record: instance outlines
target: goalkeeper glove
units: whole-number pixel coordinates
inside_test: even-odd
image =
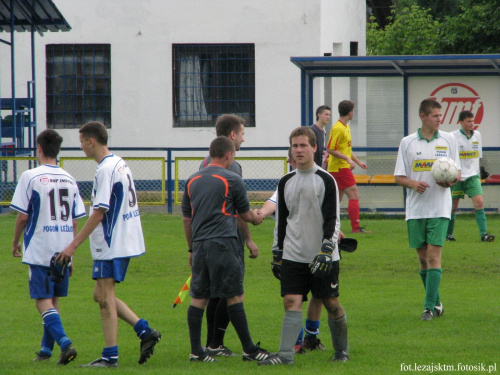
[[[49,274],[53,282],[59,283],[63,281],[65,276],[66,270],[68,266],[69,265],[65,263],[63,264],[56,261],[57,256],[61,253],[57,252],[56,251],[51,258],[50,263],[50,269]]]
[[[485,170],[484,166],[481,166],[480,169],[480,178],[483,179],[487,179],[489,177],[489,173]]]
[[[282,250],[276,249],[277,250],[272,250],[273,256],[273,260],[271,263],[271,267],[274,277],[275,277],[279,280],[281,279],[281,275],[282,255]]]
[[[320,253],[316,255],[312,262],[309,265],[310,271],[315,277],[322,278],[326,277],[330,272],[333,266],[332,254],[334,249],[333,243],[330,241],[325,239],[323,242]]]

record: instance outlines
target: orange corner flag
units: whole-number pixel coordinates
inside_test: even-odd
[[[172,307],[174,308],[178,305],[176,304],[182,303],[185,299],[189,292],[191,280],[192,275],[190,275],[188,279],[183,286],[180,291],[174,302]]]

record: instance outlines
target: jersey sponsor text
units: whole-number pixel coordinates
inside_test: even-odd
[[[430,171],[435,160],[415,160],[413,163],[413,171],[417,172]]]

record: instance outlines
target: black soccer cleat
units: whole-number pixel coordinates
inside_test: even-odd
[[[310,339],[304,339],[303,345],[302,345],[304,349],[312,351],[313,350],[322,350],[322,351],[326,350],[324,346],[321,342],[320,339],[315,336],[314,336]]]
[[[117,360],[113,362],[112,362],[105,358],[102,357],[97,359],[90,363],[79,366],[82,367],[89,367],[108,368],[114,368],[118,367],[118,362]]]
[[[77,356],[77,352],[75,348],[70,344],[66,349],[67,350],[62,351],[58,360],[57,364],[65,365],[74,360]]]
[[[267,359],[270,355],[270,353],[266,350],[262,348],[260,348],[260,342],[258,342],[256,346],[256,350],[252,353],[248,354],[244,352],[242,353],[242,357],[243,361],[262,361]]]
[[[237,356],[232,351],[223,345],[218,346],[220,347],[215,348],[207,347],[207,352],[210,356],[214,357],[218,356],[222,356],[226,357]]]
[[[161,340],[161,333],[152,328],[150,334],[145,338],[141,339],[140,350],[140,356],[138,361],[139,365],[145,363],[154,353],[154,348],[157,343]]]
[[[349,359],[349,354],[344,351],[338,351],[340,352],[335,352],[333,358],[333,362],[347,362]]]
[[[486,233],[481,237],[481,241],[484,242],[493,242],[495,238],[495,236],[493,235],[491,235],[487,233]]]
[[[444,308],[442,303],[440,303],[439,307],[438,305],[434,306],[434,315],[435,317],[439,317],[443,315],[444,313]]]
[[[35,361],[46,361],[50,360],[51,356],[51,355],[48,354],[41,351],[37,352],[36,353],[36,357],[32,360]]]
[[[282,357],[279,356],[279,353],[274,353],[269,355],[267,359],[258,361],[257,365],[261,366],[272,365],[280,365],[284,364],[286,365],[295,363],[293,359],[286,359]]]
[[[448,241],[452,242],[456,241],[456,240],[453,235],[449,235],[446,237],[446,241]]]
[[[213,356],[208,353],[208,351],[206,351],[201,355],[190,354],[189,361],[192,362],[206,362],[204,363],[220,362],[213,357]]]
[[[359,227],[357,228],[353,228],[351,232],[352,233],[362,233],[371,234],[372,232],[365,229],[365,227]]]
[[[432,310],[428,308],[423,311],[421,318],[422,321],[429,321],[433,319],[433,312],[431,311]]]

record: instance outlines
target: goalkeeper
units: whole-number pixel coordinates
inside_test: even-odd
[[[297,169],[284,176],[279,182],[276,217],[276,231],[278,250],[273,253],[275,262],[282,260],[281,277],[281,290],[285,311],[282,327],[279,352],[258,363],[260,365],[269,365],[290,364],[294,362],[294,345],[302,325],[302,303],[307,300],[307,294],[311,290],[313,298],[322,300],[328,312],[328,321],[334,349],[334,361],[348,361],[347,326],[345,312],[338,299],[339,291],[338,287],[339,255],[337,242],[340,229],[338,187],[332,176],[314,163],[314,152],[316,148],[315,135],[309,127],[299,127],[291,132],[290,143],[293,158],[297,164]]]

